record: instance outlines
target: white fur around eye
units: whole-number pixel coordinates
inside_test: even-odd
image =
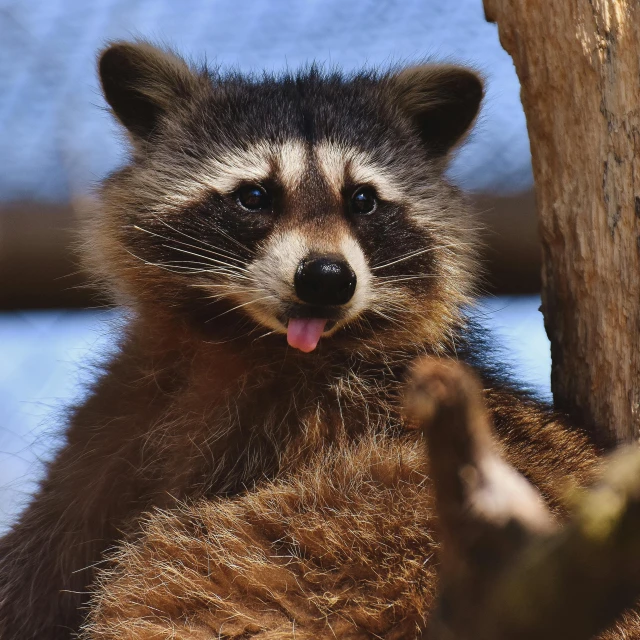
[[[229,193],[235,190],[240,184],[250,182],[260,182],[270,177],[275,167],[279,178],[286,189],[293,190],[299,186],[307,169],[308,159],[307,150],[301,141],[292,140],[279,144],[272,144],[265,141],[259,143],[248,149],[234,151],[215,159],[208,160],[199,182],[207,187],[223,193]]]
[[[340,194],[344,185],[347,170],[352,180],[359,184],[366,184],[371,185],[382,199],[392,201],[401,200],[403,195],[400,186],[388,170],[377,163],[366,152],[341,144],[326,142],[322,142],[315,147],[314,152],[320,170],[329,186],[335,193]]]
[[[296,189],[303,180],[308,164],[308,151],[302,141],[292,140],[284,143],[275,144],[264,141],[255,144],[249,148],[230,150],[216,157],[210,157],[196,165],[192,164],[172,168],[171,175],[164,176],[156,170],[153,176],[149,175],[147,179],[155,182],[156,191],[160,194],[164,192],[163,204],[169,207],[179,206],[196,201],[213,191],[224,194],[230,194],[244,183],[261,183],[275,172],[285,188],[289,190]]]
[[[241,184],[245,182],[259,182],[265,180],[269,175],[271,168],[270,158],[273,150],[264,142],[247,149],[232,151],[217,158],[209,158],[197,180],[206,188],[215,190],[222,193],[229,193],[233,191]]]
[[[291,140],[281,144],[275,154],[278,170],[279,177],[284,187],[289,190],[294,190],[300,186],[308,167],[309,160],[307,148],[303,142],[296,140]]]

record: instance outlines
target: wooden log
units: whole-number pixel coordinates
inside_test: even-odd
[[[606,430],[620,443],[640,438],[640,163],[640,2],[629,0],[572,0],[564,3],[551,0],[483,0],[487,19],[497,22],[501,43],[512,56],[521,84],[521,94],[529,131],[543,254],[543,311],[552,351],[552,387],[555,404],[588,428]]]

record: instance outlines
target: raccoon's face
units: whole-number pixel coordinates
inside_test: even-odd
[[[129,132],[133,146],[132,164],[106,180],[103,189],[104,213],[95,223],[93,242],[99,265],[118,289],[146,309],[174,310],[206,331],[256,338],[270,334],[286,334],[289,345],[306,352],[327,344],[354,349],[400,348],[407,344],[443,345],[469,294],[473,280],[473,241],[461,195],[442,178],[449,150],[458,143],[476,117],[483,86],[475,73],[458,67],[427,65],[389,74],[324,75],[313,67],[299,74],[257,79],[193,70],[174,55],[143,44],[116,44],[101,54],[100,73],[106,99]]]

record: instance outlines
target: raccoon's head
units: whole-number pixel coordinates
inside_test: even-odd
[[[286,335],[289,345],[306,352],[319,348],[396,349],[408,344],[441,347],[460,318],[460,307],[467,301],[474,282],[474,242],[463,198],[442,176],[450,154],[476,118],[483,91],[481,79],[470,70],[448,65],[427,65],[383,73],[367,72],[348,76],[311,67],[296,74],[250,77],[192,68],[177,56],[144,43],[116,43],[101,54],[99,69],[105,98],[130,135],[132,162],[104,182],[102,193],[104,208],[93,225],[92,248],[98,268],[127,301],[147,313],[172,312],[205,331],[255,339],[270,334]]]

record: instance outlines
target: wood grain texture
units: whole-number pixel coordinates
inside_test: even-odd
[[[640,166],[638,160],[640,140],[640,3],[622,0],[574,0],[570,2],[502,0],[483,0],[487,19],[498,23],[501,44],[512,55],[521,83],[521,94],[529,131],[543,254],[543,310],[552,350],[552,387],[556,405],[590,428],[607,429],[619,441],[631,441],[640,438]]]

